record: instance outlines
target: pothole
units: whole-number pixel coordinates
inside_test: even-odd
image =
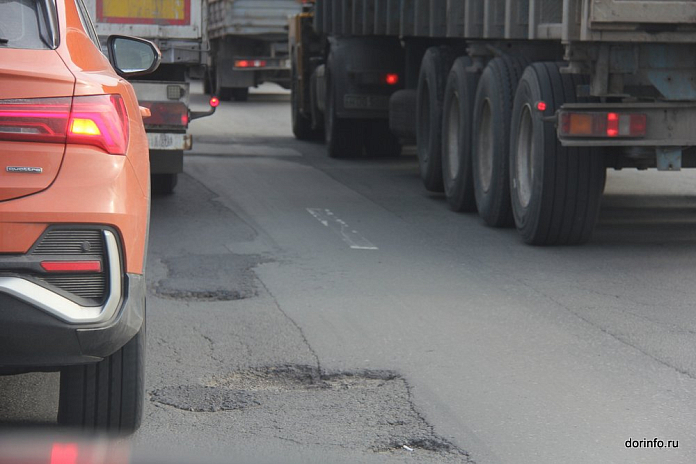
[[[243,391],[235,391],[224,388],[203,386],[199,385],[186,385],[182,386],[171,386],[162,388],[151,392],[151,400],[163,404],[175,407],[179,409],[195,412],[214,412],[236,410],[252,406],[256,406],[260,404],[251,393]]]
[[[191,411],[228,411],[235,416],[234,423],[244,423],[244,430],[255,435],[310,445],[319,443],[380,453],[424,454],[432,457],[435,462],[446,463],[469,463],[467,453],[435,433],[432,426],[421,416],[412,403],[410,389],[405,379],[392,371],[361,370],[325,373],[314,367],[301,365],[282,365],[245,370],[212,377],[204,385],[164,388],[152,393],[151,400]]]
[[[189,301],[198,301],[202,302],[211,301],[230,301],[246,299],[256,296],[256,292],[230,290],[174,290],[158,288],[155,291],[158,296],[176,300]]]
[[[231,301],[252,298],[257,295],[257,278],[253,270],[257,265],[269,261],[260,255],[240,255],[231,253],[222,255],[195,255],[164,259],[163,262],[168,270],[167,278],[160,280],[154,287],[155,294],[161,297],[185,301]]]
[[[213,386],[252,391],[280,391],[328,389],[341,390],[367,388],[378,388],[388,381],[396,380],[398,376],[392,372],[386,371],[361,371],[330,373],[322,373],[315,367],[299,365],[284,365],[280,366],[265,367],[236,372],[225,376],[215,376],[208,382],[208,386]]]

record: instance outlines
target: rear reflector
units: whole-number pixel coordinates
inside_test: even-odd
[[[68,272],[97,273],[102,272],[101,261],[44,261],[40,263],[44,270],[48,272]]]
[[[96,146],[111,154],[124,155],[128,144],[128,118],[124,102],[120,95],[97,95],[93,96],[66,97],[35,99],[0,100],[0,140],[78,144],[91,145]]]
[[[602,138],[636,138],[645,137],[647,130],[647,118],[645,114],[631,114],[608,112],[610,113],[581,113],[561,112],[560,117],[560,136],[571,137]]]

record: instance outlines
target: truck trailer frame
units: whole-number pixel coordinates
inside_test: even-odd
[[[306,4],[305,11],[291,19],[289,40],[292,63],[293,130],[298,138],[312,138],[324,134],[330,156],[392,155],[400,152],[397,137],[403,142],[416,141],[421,174],[426,190],[444,191],[454,211],[478,211],[486,224],[495,227],[515,225],[527,243],[540,245],[577,244],[589,241],[597,219],[608,167],[671,170],[696,166],[696,50],[696,1],[654,0],[318,0]]]

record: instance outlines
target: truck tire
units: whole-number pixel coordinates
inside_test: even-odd
[[[476,211],[476,204],[472,171],[471,142],[473,109],[479,77],[479,73],[466,71],[473,63],[469,57],[460,57],[454,63],[449,75],[445,91],[443,108],[442,159],[442,174],[445,192],[450,209],[457,212],[471,212]]]
[[[336,94],[330,74],[326,76],[326,93],[324,117],[324,130],[328,156],[332,158],[352,158],[361,156],[363,151],[365,126],[363,120],[355,119],[341,118],[337,116],[335,104]]]
[[[215,71],[208,69],[204,74],[202,79],[203,83],[203,88],[204,94],[211,96],[215,95],[216,86],[215,79]]]
[[[174,173],[170,173],[166,174],[151,174],[151,190],[153,194],[163,195],[167,195],[172,193],[178,182],[178,174]]]
[[[227,87],[222,87],[220,84],[222,80],[220,74],[220,70],[216,67],[214,76],[215,76],[213,81],[215,85],[214,87],[216,95],[222,101],[230,101],[232,97],[232,89]]]
[[[243,102],[247,101],[249,96],[249,88],[247,87],[237,87],[231,89],[231,94],[232,98],[236,101]]]
[[[590,238],[598,217],[606,172],[603,156],[597,148],[577,147],[563,147],[558,140],[554,123],[542,120],[543,116],[552,116],[565,103],[577,102],[575,88],[582,83],[579,76],[561,73],[557,63],[537,63],[528,67],[522,77],[516,94],[513,112],[510,154],[511,199],[516,227],[526,243],[534,245],[575,245],[587,242]],[[543,112],[537,106],[540,101],[547,105]]]
[[[137,430],[141,422],[144,397],[145,321],[136,336],[120,349],[110,356],[95,364],[81,365],[64,367],[60,373],[60,384],[58,424],[89,430],[103,430],[115,433],[129,433]]]
[[[443,191],[441,148],[442,120],[442,108],[447,77],[455,57],[453,52],[448,47],[431,47],[426,52],[423,58],[418,81],[416,119],[417,117],[417,150],[421,176],[424,185],[427,190],[435,192]]]
[[[392,133],[389,127],[389,121],[380,119],[374,120],[365,120],[363,124],[365,125],[364,149],[367,156],[372,157],[396,157],[400,155],[401,151],[401,145],[397,136]]]
[[[291,71],[291,94],[290,98],[291,102],[291,112],[292,130],[295,137],[299,140],[312,140],[318,137],[318,131],[312,129],[312,120],[304,115],[300,111],[300,101],[299,82],[296,69],[293,64]]]
[[[508,227],[514,224],[510,200],[509,157],[510,123],[516,88],[523,69],[522,63],[512,57],[498,57],[490,61],[480,78],[474,105],[472,147],[472,163],[476,203],[479,214],[487,225],[494,227]]]
[[[390,98],[389,127],[392,133],[407,142],[411,143],[416,140],[416,119],[415,115],[417,110],[417,91],[411,89],[395,91]]]

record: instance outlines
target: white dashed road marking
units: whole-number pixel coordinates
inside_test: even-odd
[[[379,249],[356,230],[350,227],[347,223],[336,216],[329,209],[313,208],[307,208],[307,211],[322,224],[339,234],[343,240],[349,245],[351,249],[368,250],[377,250]]]

